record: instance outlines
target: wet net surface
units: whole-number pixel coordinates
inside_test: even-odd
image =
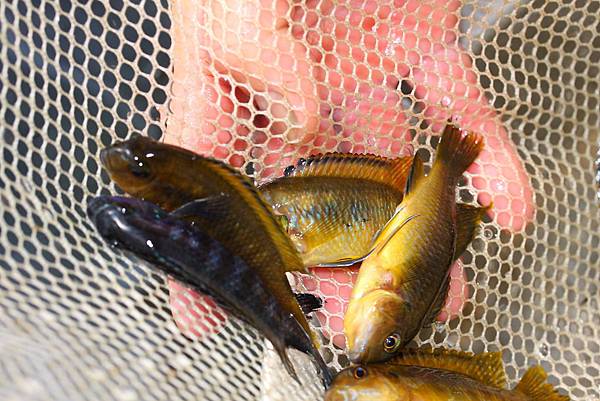
[[[88,195],[117,192],[98,162],[99,149],[136,131],[222,159],[262,183],[299,157],[322,151],[371,152],[391,157],[417,150],[430,162],[442,123],[452,115],[459,125],[485,132],[488,152],[460,184],[459,198],[466,203],[494,200],[497,214],[487,220],[463,259],[464,278],[451,294],[459,306],[446,308],[455,317],[422,330],[415,344],[441,345],[473,352],[502,350],[508,378],[513,386],[530,364],[541,363],[555,385],[578,401],[600,399],[599,225],[595,158],[598,154],[599,124],[600,1],[559,2],[490,0],[449,4],[399,2],[258,1],[90,2],[83,6],[64,1],[0,1],[0,306],[0,398],[4,400],[205,400],[316,399],[321,393],[307,360],[298,357],[297,366],[307,365],[302,389],[292,382],[258,333],[222,313],[207,301],[168,284],[144,264],[103,244],[84,214]],[[312,322],[321,335],[325,359],[335,368],[347,366],[340,329],[354,271],[317,271],[315,277],[292,277],[297,287],[323,295],[327,305]]]

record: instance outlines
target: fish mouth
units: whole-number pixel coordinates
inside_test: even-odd
[[[356,364],[360,364],[363,361],[367,359],[368,355],[368,353],[366,349],[366,346],[362,346],[361,348],[357,350],[353,350],[348,353],[348,357],[352,363]]]

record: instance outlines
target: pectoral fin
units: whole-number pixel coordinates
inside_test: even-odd
[[[170,214],[171,215],[180,219],[191,220],[198,218],[209,220],[219,220],[227,213],[228,209],[227,207],[229,198],[226,196],[214,196],[210,197],[197,199],[187,203],[172,211]]]

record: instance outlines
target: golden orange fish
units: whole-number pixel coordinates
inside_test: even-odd
[[[300,254],[305,266],[334,266],[351,265],[363,259],[371,248],[376,234],[392,216],[397,206],[402,200],[406,181],[412,161],[411,157],[392,159],[366,154],[351,154],[329,153],[301,159],[296,165],[288,167],[284,176],[259,187],[260,192],[273,207],[275,213],[283,216],[284,227]]]
[[[373,251],[363,262],[353,290],[344,322],[344,330],[347,340],[349,357],[354,362],[365,363],[383,361],[391,358],[416,335],[423,325],[433,321],[442,307],[449,287],[449,270],[452,263],[469,244],[482,217],[487,209],[455,204],[456,186],[459,179],[483,148],[483,140],[478,134],[465,133],[452,126],[448,126],[442,135],[429,176],[424,177],[422,161],[416,155],[407,182],[407,191],[395,214],[376,238]]]
[[[385,363],[350,367],[343,370],[337,375],[326,394],[325,401],[483,401],[568,401],[569,397],[561,395],[546,381],[547,375],[541,366],[534,366],[527,371],[517,386],[512,390],[506,389],[506,381],[501,353],[486,353],[475,355],[469,353],[442,349],[434,350],[410,350]]]

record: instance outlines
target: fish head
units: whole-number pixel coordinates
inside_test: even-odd
[[[170,146],[155,141],[150,138],[136,134],[126,141],[119,141],[107,147],[100,152],[100,158],[103,165],[109,173],[113,181],[128,193],[137,197],[143,197],[145,192],[150,186],[159,174],[168,174],[172,168],[173,162],[169,150]]]
[[[162,234],[161,219],[167,214],[155,205],[151,203],[137,199],[115,196],[98,196],[88,201],[87,213],[101,235],[111,246],[129,250],[143,256],[154,256],[152,241],[156,241]],[[154,231],[157,231],[156,235],[151,235]]]
[[[347,368],[339,372],[325,396],[325,401],[369,401],[373,400],[394,401],[410,400],[410,389],[402,384],[402,382],[399,378],[392,375],[383,367],[379,367],[375,365],[360,365]]]
[[[410,341],[407,330],[403,325],[403,317],[408,315],[410,306],[397,294],[388,290],[376,289],[365,294],[361,297],[350,301],[344,320],[344,330],[347,341],[348,353],[350,360],[355,363],[361,363],[380,362],[388,360],[398,353],[403,346]]]

